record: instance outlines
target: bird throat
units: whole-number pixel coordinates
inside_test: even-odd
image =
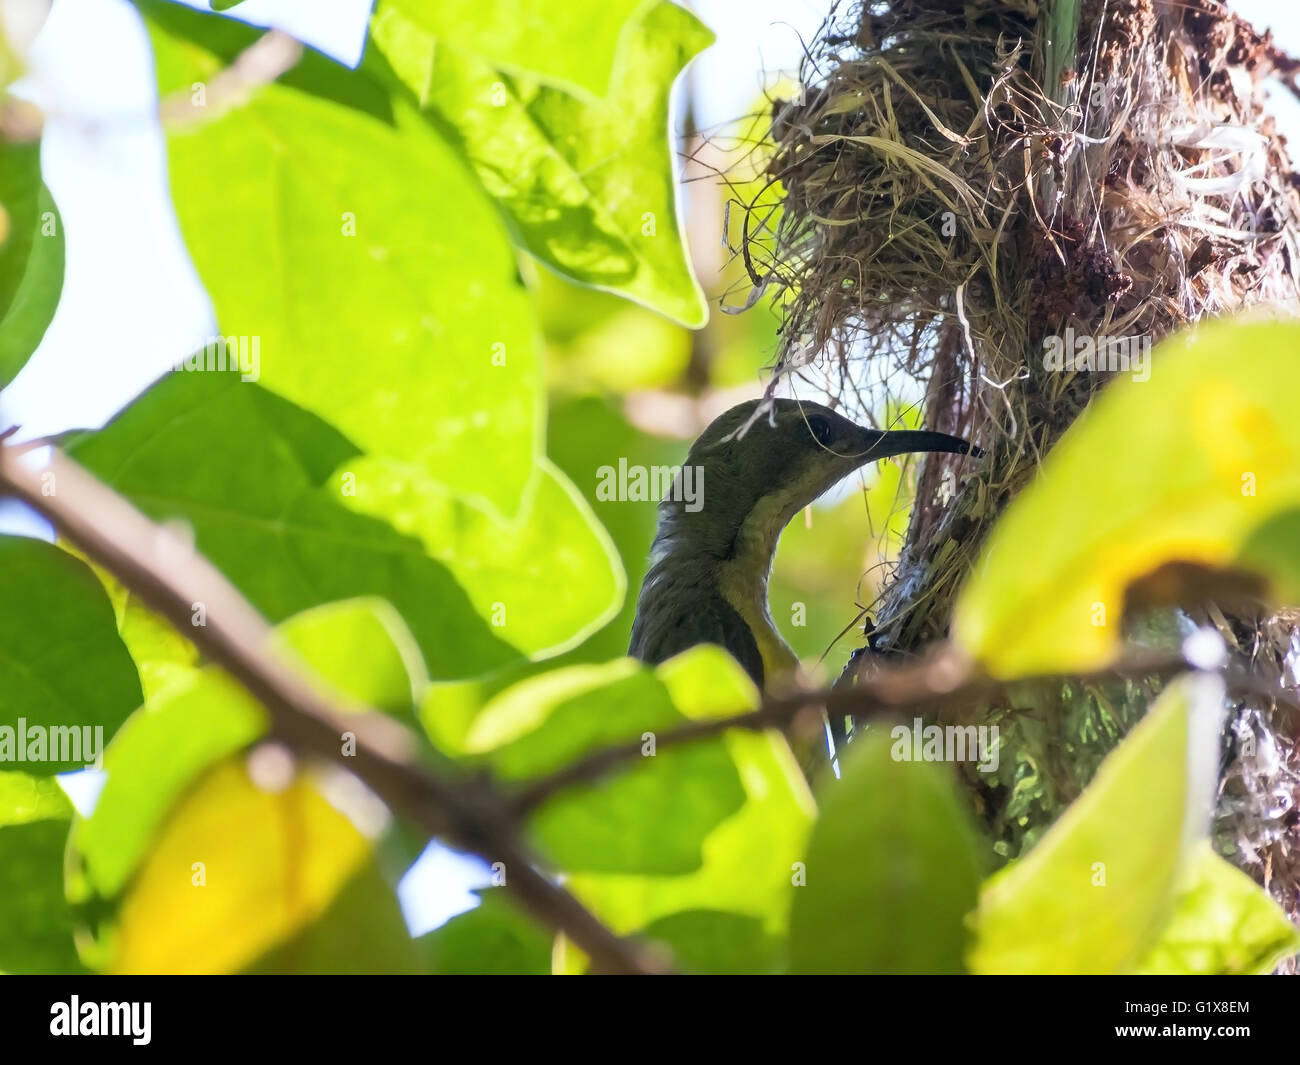
[[[776,547],[782,531],[793,515],[790,502],[774,495],[761,500],[746,517],[737,533],[730,556],[719,566],[719,590],[724,598],[737,612],[753,634],[764,664],[765,684],[770,688],[775,680],[792,679],[799,665],[797,656],[780,634],[772,620],[768,598],[768,583]]]

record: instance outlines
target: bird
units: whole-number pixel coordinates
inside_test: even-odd
[[[965,440],[944,433],[921,430],[882,431],[863,427],[819,402],[785,398],[751,400],[733,407],[711,422],[691,447],[672,490],[661,498],[648,570],[639,593],[628,655],[652,665],[699,644],[717,644],[732,655],[760,689],[771,690],[794,680],[799,660],[772,621],[768,599],[768,580],[780,535],[792,518],[842,479],[867,463],[906,453],[935,452],[980,456],[982,452]],[[693,492],[678,491],[683,475],[694,476]]]

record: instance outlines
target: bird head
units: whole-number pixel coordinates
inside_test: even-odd
[[[980,450],[959,438],[942,433],[916,430],[879,431],[861,426],[820,403],[790,399],[774,399],[768,409],[759,410],[761,399],[737,405],[711,422],[691,448],[685,464],[702,472],[702,507],[691,523],[702,527],[729,554],[738,535],[776,536],[794,515],[855,470],[868,463],[904,453],[933,452],[980,455]],[[665,507],[677,510],[670,517],[670,525],[691,519],[668,501]]]

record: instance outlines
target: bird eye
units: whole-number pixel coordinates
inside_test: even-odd
[[[828,419],[819,415],[813,415],[808,418],[808,426],[814,437],[821,446],[830,447],[834,438],[834,428]]]

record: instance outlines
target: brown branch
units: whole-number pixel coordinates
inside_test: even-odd
[[[402,725],[378,712],[338,705],[273,651],[271,627],[214,566],[58,451],[46,469],[31,469],[7,447],[0,447],[0,487],[27,502],[51,521],[65,537],[139,596],[227,671],[267,709],[275,736],[297,750],[338,763],[362,780],[396,812],[424,830],[491,862],[504,862],[507,888],[535,918],[571,939],[601,971],[635,973],[663,971],[651,955],[611,931],[574,896],[542,875],[520,839],[514,805],[481,780],[450,780],[435,775],[413,760],[414,738]],[[343,755],[342,732],[356,734],[355,756]],[[195,627],[191,619],[197,603],[203,605],[206,623]]]
[[[273,29],[265,33],[236,56],[232,62],[201,85],[201,93],[190,87],[174,91],[160,102],[159,113],[163,126],[169,130],[183,129],[200,122],[212,121],[234,108],[246,103],[256,90],[276,80],[295,66],[303,55],[303,45],[295,38],[281,30]]]
[[[1040,674],[1003,682],[983,674],[948,645],[943,645],[930,659],[918,665],[883,669],[851,686],[805,690],[764,698],[756,710],[694,722],[655,737],[655,752],[716,737],[732,729],[753,731],[795,727],[801,712],[818,708],[864,720],[908,709],[919,711],[947,706],[955,702],[993,698],[1005,692],[1009,685],[1042,682],[1166,679],[1196,667],[1177,652],[1131,651],[1110,665],[1091,671],[1069,674]],[[567,788],[591,783],[643,755],[641,739],[604,748],[518,790],[511,802],[521,817]],[[1243,669],[1226,669],[1225,677],[1230,689],[1266,695],[1295,710],[1300,710],[1300,700]]]

